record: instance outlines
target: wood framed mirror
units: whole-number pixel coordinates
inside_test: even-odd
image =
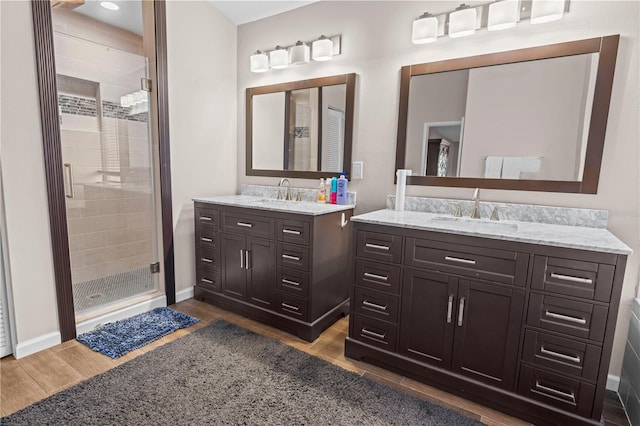
[[[340,75],[250,88],[246,88],[246,175],[303,178],[313,179],[323,177],[339,176],[343,172],[349,178],[351,165],[355,84],[356,74]]]
[[[402,66],[396,153],[396,169],[412,169],[412,176],[407,178],[407,184],[416,185],[578,193],[593,194],[597,193],[619,37],[609,36],[490,54],[407,66]]]

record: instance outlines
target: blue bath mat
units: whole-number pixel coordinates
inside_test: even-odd
[[[137,315],[130,318],[106,324],[98,329],[79,335],[76,339],[95,351],[100,352],[114,359],[143,346],[181,328],[186,328],[196,323],[200,320],[166,307],[161,307],[148,312]]]

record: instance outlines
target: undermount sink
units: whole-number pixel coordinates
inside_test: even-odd
[[[445,227],[474,232],[485,232],[489,233],[494,232],[514,232],[518,230],[518,225],[513,223],[505,223],[480,219],[475,219],[458,217],[444,216],[438,216],[429,220],[429,222]]]

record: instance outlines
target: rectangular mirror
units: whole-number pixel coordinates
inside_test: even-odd
[[[603,147],[618,40],[618,36],[606,37],[473,57],[402,67],[401,92],[396,163],[397,168],[412,169],[408,184],[568,192],[596,193]]]
[[[343,172],[350,173],[355,85],[355,74],[342,75],[246,89],[247,115],[246,129],[247,135],[247,175],[307,178],[338,176]]]

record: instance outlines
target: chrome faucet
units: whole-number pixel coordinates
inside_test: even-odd
[[[479,211],[479,188],[476,188],[472,197],[472,201],[474,201],[474,205],[473,210],[470,216],[470,218],[472,218],[476,219],[480,218]]]
[[[282,178],[279,183],[278,186],[282,187],[285,182],[287,185],[286,197],[285,199],[289,201],[292,200],[291,191],[291,185],[290,181],[286,178]],[[278,193],[280,199],[281,197],[280,191],[279,190]]]

